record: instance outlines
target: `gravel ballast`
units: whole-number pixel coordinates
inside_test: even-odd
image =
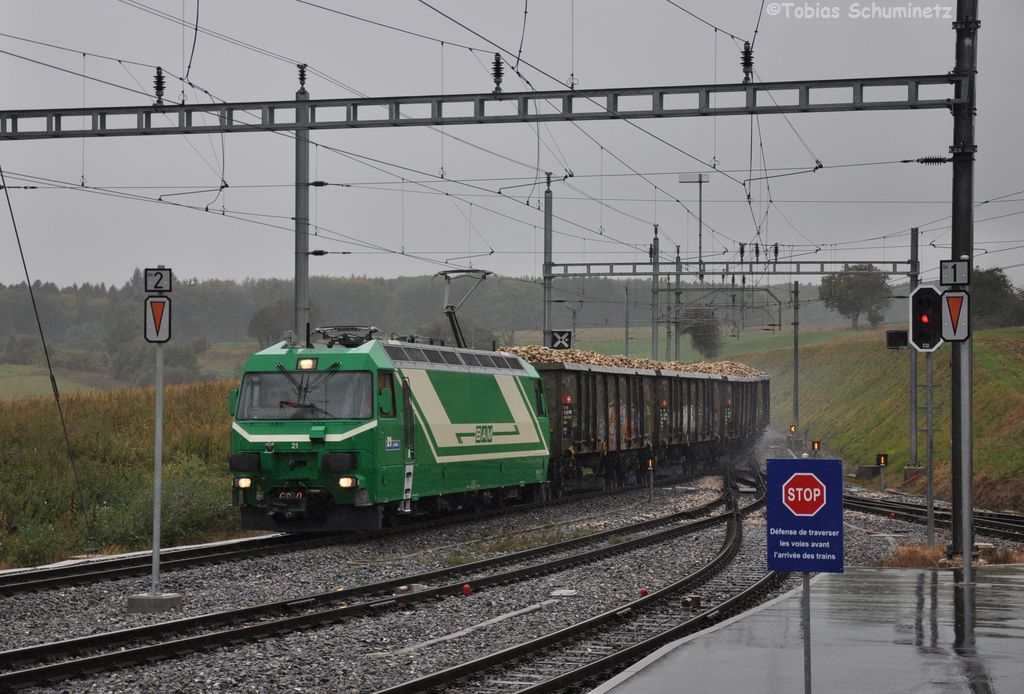
[[[30,691],[119,692],[237,691],[366,692],[398,683],[553,631],[635,599],[642,587],[652,591],[696,568],[722,545],[724,525],[709,530],[507,586],[497,587],[324,627],[103,674]],[[478,559],[700,506],[719,496],[720,479],[703,478],[684,487],[657,490],[652,504],[643,490],[525,513],[422,530],[387,538],[168,573],[163,577],[163,589],[185,594],[184,609],[162,615],[127,614],[125,596],[149,589],[149,577],[1,598],[5,619],[0,622],[0,648],[4,649],[123,628],[383,580]],[[924,544],[924,526],[848,510],[844,513],[846,566],[877,565],[899,544]],[[745,525],[747,534],[763,530],[763,516]],[[938,532],[938,542],[947,542],[945,531]]]

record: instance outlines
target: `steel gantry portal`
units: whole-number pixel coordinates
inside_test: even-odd
[[[308,319],[309,131],[361,128],[605,120],[846,111],[949,109],[966,102],[965,78],[953,74],[752,83],[598,89],[330,99],[312,99],[305,87],[305,65],[299,65],[300,89],[292,101],[260,101],[208,104],[167,104],[160,97],[153,105],[0,111],[0,140],[19,140],[253,132],[293,132],[296,146],[295,259],[295,340],[305,337]],[[551,196],[545,193],[544,335],[550,336],[550,293],[553,274],[550,256]],[[720,105],[729,94],[742,96],[743,105]],[[921,89],[944,87],[945,94],[930,93],[926,99]],[[892,87],[903,87],[903,94],[895,97]]]

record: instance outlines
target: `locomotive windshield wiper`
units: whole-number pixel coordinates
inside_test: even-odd
[[[296,390],[296,393],[301,396],[303,391],[302,386],[294,377],[280,362],[276,362],[276,366],[285,376]]]
[[[297,380],[292,372],[288,371],[281,362],[277,362],[275,365],[288,380],[295,389],[299,404],[294,406],[304,406],[304,401],[309,393],[317,388],[331,376],[340,366],[340,362],[335,362],[330,365],[322,372],[314,378],[309,378],[307,374],[302,375],[301,380]]]
[[[332,418],[337,418],[332,413],[314,403],[305,403],[283,400],[279,401],[279,407],[289,407],[297,409],[309,409],[314,411],[318,411]]]

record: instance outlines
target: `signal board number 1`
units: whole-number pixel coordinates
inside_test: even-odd
[[[158,267],[160,268],[147,268],[145,271],[145,292],[170,292],[172,287],[172,272],[170,268]]]
[[[969,284],[969,262],[966,260],[946,260],[940,262],[940,283],[942,286],[963,285]]]

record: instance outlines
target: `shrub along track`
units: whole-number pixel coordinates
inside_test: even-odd
[[[727,501],[729,492],[710,503],[690,510],[499,557],[362,586],[102,634],[27,647],[0,653],[0,668],[8,671],[0,675],[0,690],[60,681],[81,674],[110,670],[228,644],[235,644],[374,614],[411,604],[462,593],[466,582],[475,590],[516,582],[647,545],[699,531],[730,520],[731,512],[683,524],[684,520],[702,517]],[[397,595],[393,592],[400,586],[419,588]],[[535,563],[530,561],[547,555],[558,555]],[[499,567],[512,567],[495,572]]]

